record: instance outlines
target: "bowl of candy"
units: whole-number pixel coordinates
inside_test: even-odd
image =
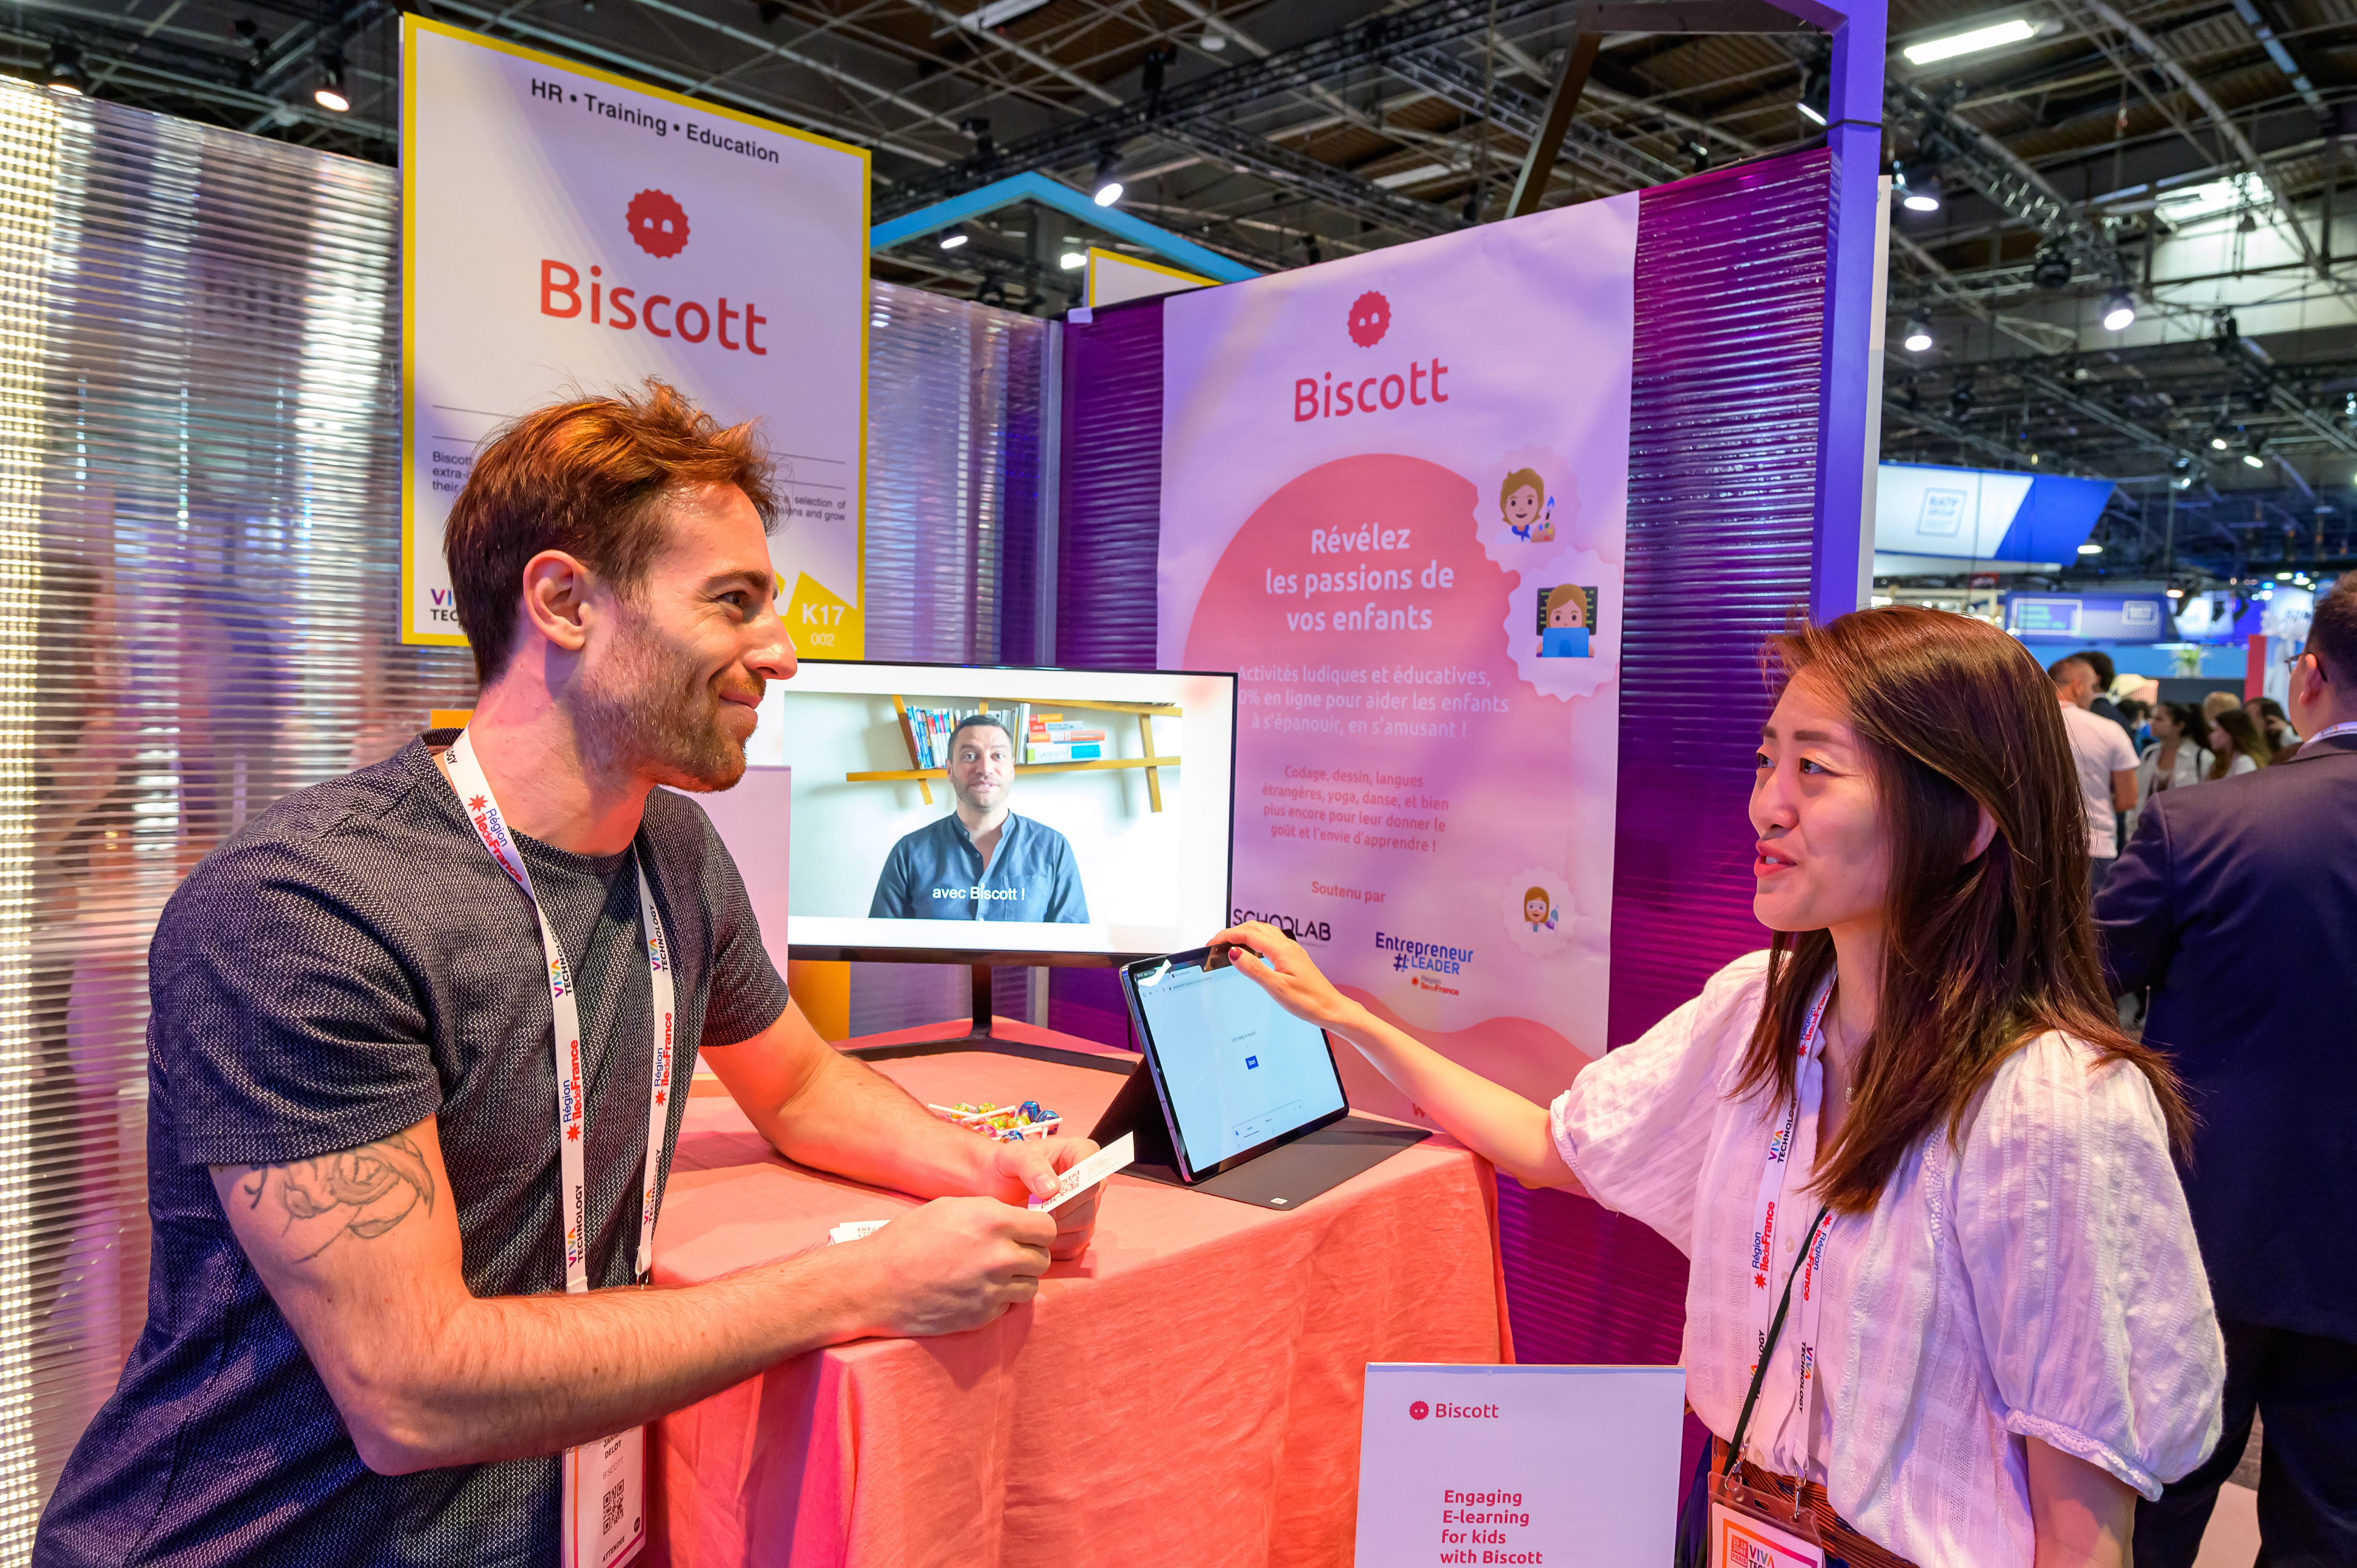
[[[943,1119],[995,1140],[1010,1142],[1048,1137],[1057,1132],[1061,1120],[1055,1112],[1042,1107],[1037,1100],[1028,1100],[1016,1106],[1002,1106],[993,1102],[962,1102],[949,1106],[929,1103],[928,1109]]]

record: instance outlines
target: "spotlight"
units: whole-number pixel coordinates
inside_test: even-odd
[[[939,248],[945,251],[956,250],[968,242],[970,236],[962,231],[952,231],[942,237],[938,242]]]
[[[2133,325],[2136,318],[2136,310],[2133,295],[2128,289],[2122,287],[2115,290],[2107,298],[2102,323],[2107,331],[2119,332]]]
[[[2287,571],[2275,573],[2275,579],[2278,582],[2288,583],[2292,581],[2293,574]]]
[[[2230,442],[2224,434],[2220,433],[2212,435],[2209,444],[2212,450],[2222,451],[2229,449]]]
[[[2253,450],[2244,454],[2241,459],[2244,466],[2254,469],[2264,468],[2265,460],[2258,451]]]
[[[2058,245],[2050,243],[2041,247],[2037,253],[2032,269],[2032,280],[2035,287],[2050,292],[2067,288],[2071,284],[2073,268],[2068,251]]]
[[[2171,586],[2165,589],[2166,596],[2174,599],[2181,599],[2186,592],[2181,587]]]
[[[81,95],[86,90],[87,82],[80,49],[70,42],[59,41],[52,44],[48,53],[44,72],[45,84],[51,90],[68,96]]]
[[[1125,191],[1124,182],[1118,177],[1118,159],[1112,148],[1107,148],[1100,156],[1092,188],[1092,199],[1099,207],[1111,207],[1120,200]]]
[[[1688,140],[1684,145],[1683,150],[1694,173],[1698,174],[1706,171],[1711,166],[1712,154],[1710,148],[1702,140]]]
[[[1933,339],[1930,322],[1924,315],[1919,312],[1910,317],[1903,340],[1904,346],[1910,352],[1921,352],[1932,347]]]
[[[1060,266],[1066,271],[1077,270],[1086,265],[1087,258],[1084,252],[1074,251],[1065,251],[1060,257]]]
[[[2100,543],[2091,540],[2078,544],[2077,553],[2083,556],[2091,556],[2102,554],[2104,547]]]
[[[324,56],[322,62],[323,78],[314,91],[314,101],[321,107],[339,113],[349,112],[351,103],[345,87],[346,61],[339,50],[331,50]]]
[[[1943,194],[1940,181],[1936,174],[1920,166],[1912,176],[1902,170],[1896,180],[1902,193],[1901,205],[1909,210],[1920,213],[1937,212],[1943,205]]]
[[[1974,391],[1969,385],[1960,384],[1952,389],[1949,400],[1950,415],[1953,421],[1962,423],[1971,413],[1975,400]]]

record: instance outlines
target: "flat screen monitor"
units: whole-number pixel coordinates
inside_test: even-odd
[[[1228,923],[1236,702],[1234,674],[808,660],[767,691],[748,762],[791,769],[787,939],[795,957],[1003,963],[1109,963],[1197,945]]]

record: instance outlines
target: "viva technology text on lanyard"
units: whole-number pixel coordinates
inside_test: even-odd
[[[544,951],[552,1007],[565,1287],[570,1294],[588,1291],[586,1083],[577,1000],[569,965],[532,885],[531,875],[466,734],[462,731],[442,759],[466,813],[480,840],[533,908]],[[644,1544],[644,1427],[640,1427],[566,1450],[562,1457],[564,1497],[561,1562],[565,1568],[613,1568],[634,1558]],[[635,1277],[642,1283],[651,1274],[658,1199],[658,1156],[666,1133],[674,1048],[674,982],[662,928],[641,857],[635,856],[640,925],[650,970],[652,1029],[651,1079]]]
[[[1801,1499],[1814,1462],[1814,1427],[1824,1256],[1833,1219],[1829,1208],[1820,1205],[1777,1292],[1774,1246],[1781,1229],[1789,1226],[1790,1205],[1813,1181],[1824,1080],[1822,1023],[1835,983],[1829,975],[1813,1001],[1798,1048],[1795,1092],[1769,1144],[1757,1192],[1749,1258],[1749,1294],[1757,1324],[1757,1358],[1749,1391],[1729,1445],[1726,1474],[1712,1479],[1708,1520],[1710,1568],[1824,1568],[1825,1552],[1818,1532],[1801,1509]],[[1789,1509],[1740,1486],[1735,1473],[1755,1408],[1763,1412],[1770,1431],[1764,1456],[1773,1457],[1779,1436],[1799,1423],[1801,1451],[1792,1505]],[[1776,1355],[1789,1317],[1793,1333],[1790,1354]],[[1793,1179],[1793,1166],[1807,1161],[1800,1179]]]

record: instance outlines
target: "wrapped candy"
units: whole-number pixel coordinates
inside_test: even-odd
[[[1027,1101],[1012,1109],[991,1102],[960,1102],[953,1106],[928,1105],[928,1109],[945,1119],[1001,1142],[1044,1137],[1056,1131],[1060,1120],[1057,1113],[1041,1106],[1038,1101]]]

